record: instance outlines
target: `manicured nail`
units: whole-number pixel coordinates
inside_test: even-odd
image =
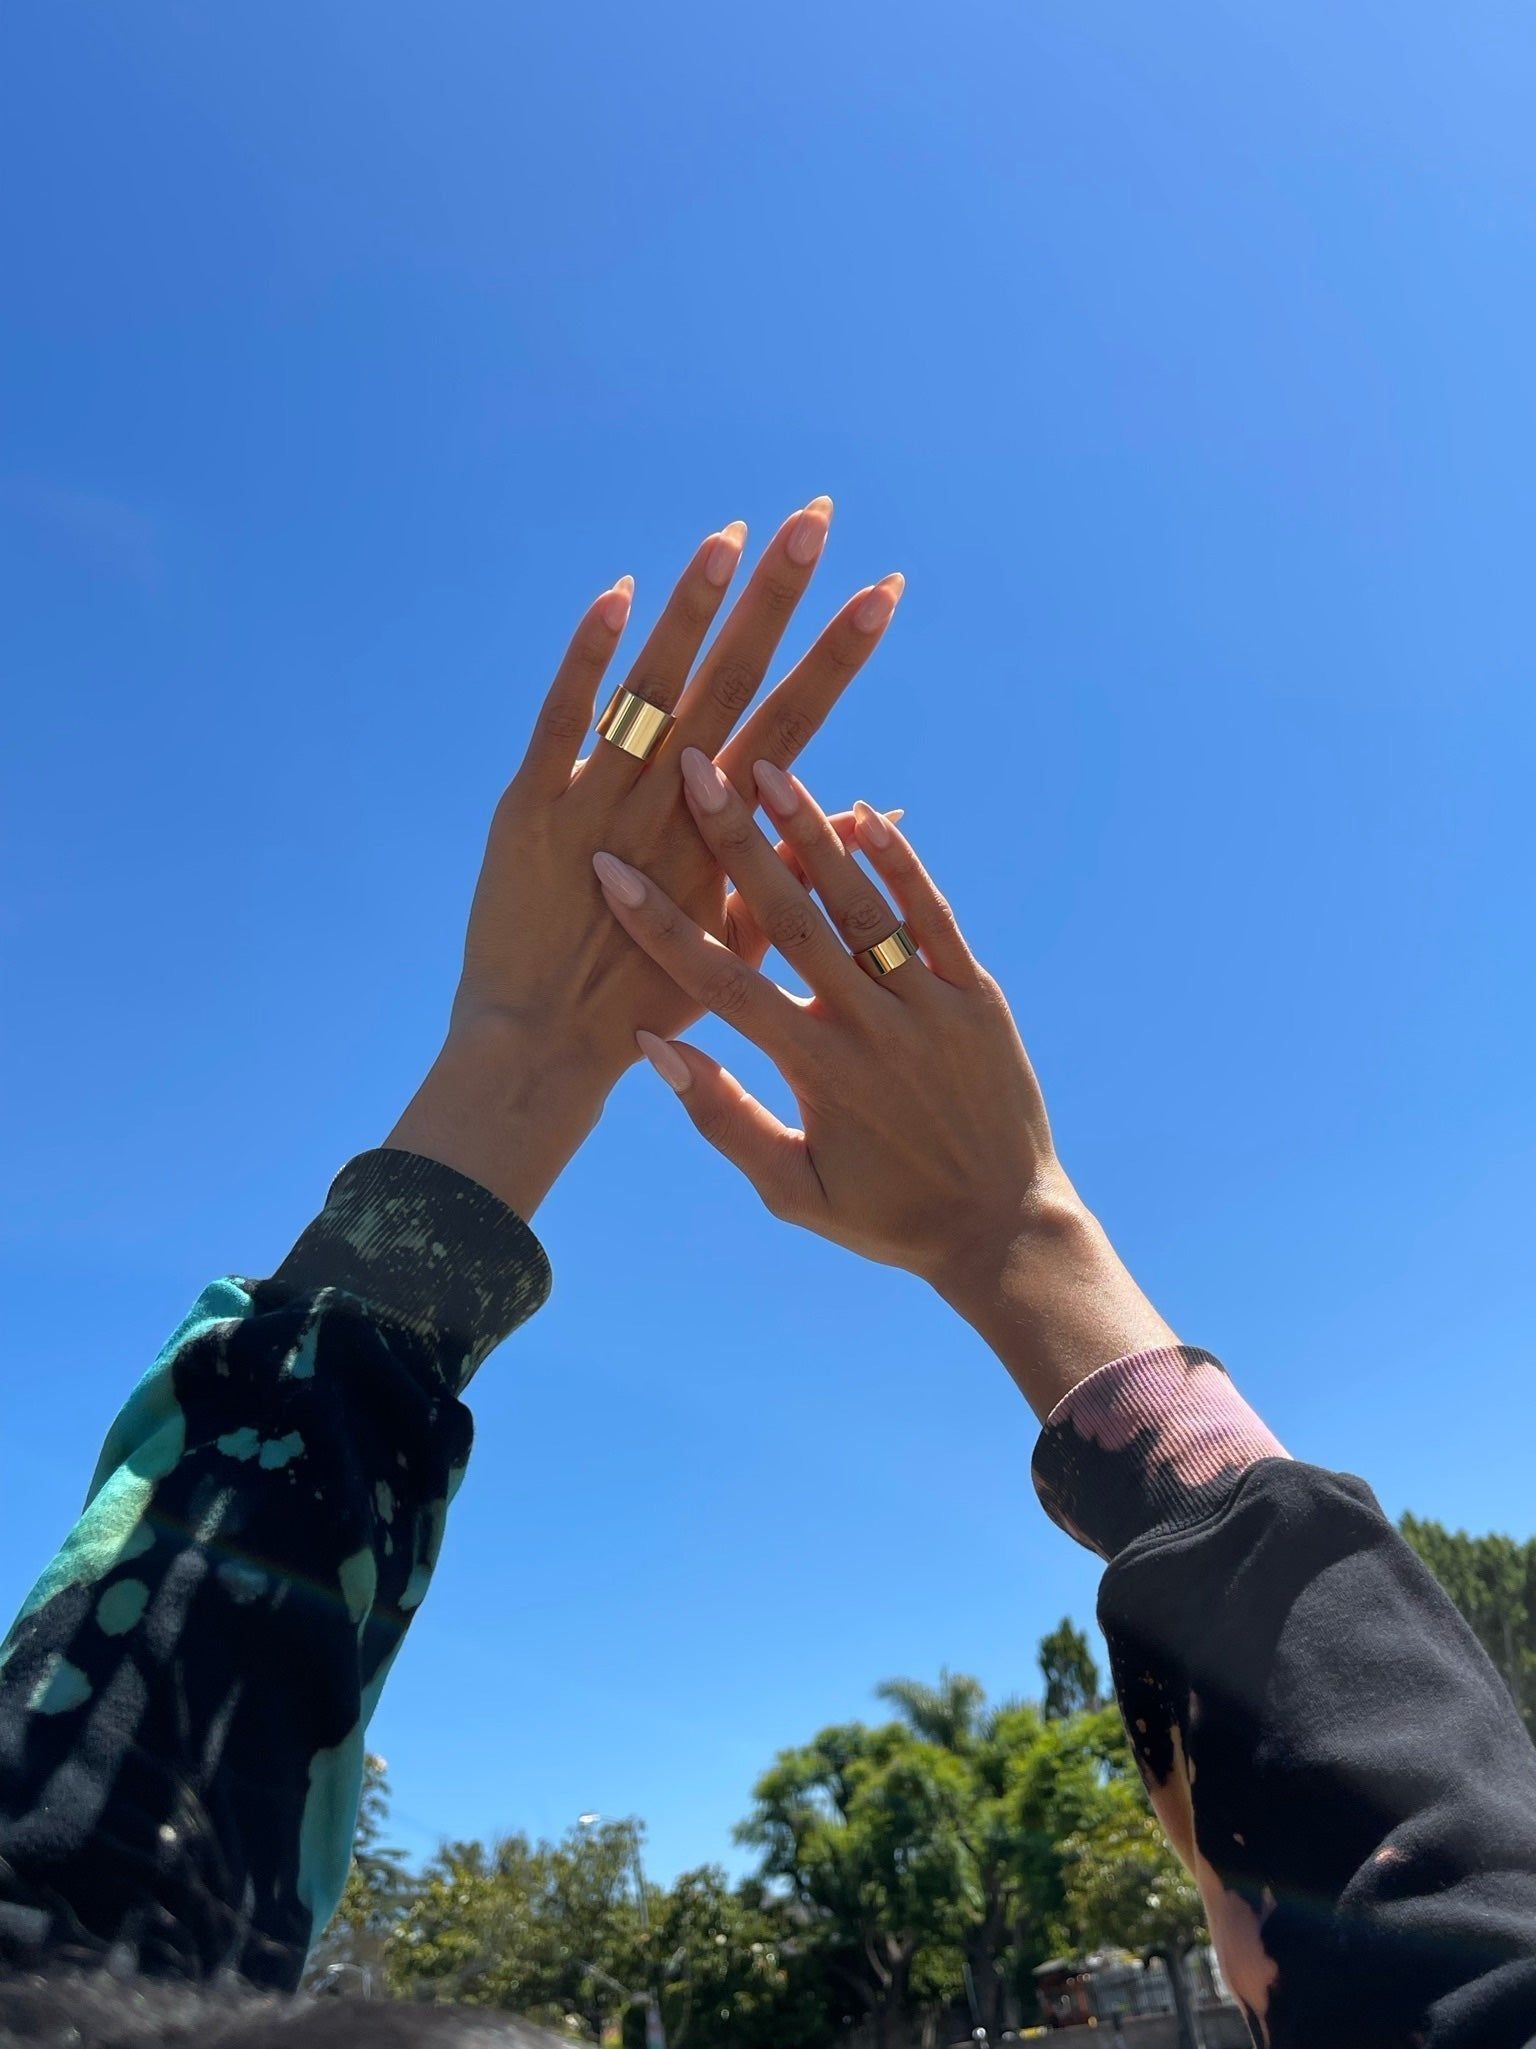
[[[631,908],[638,907],[645,899],[645,884],[643,878],[629,865],[607,852],[597,852],[592,856],[594,869],[604,890],[620,903]]]
[[[885,811],[884,817],[890,824],[897,824],[906,816],[905,807],[899,807]]]
[[[599,601],[598,607],[599,615],[609,630],[616,633],[622,630],[630,613],[634,588],[634,578],[626,574]]]
[[[894,573],[870,589],[853,613],[853,623],[860,630],[867,633],[875,633],[885,626],[891,618],[904,590],[905,578],[899,573]]]
[[[872,848],[882,850],[890,846],[892,837],[890,827],[885,818],[864,801],[859,799],[855,806],[856,829]]]
[[[786,817],[796,812],[800,801],[799,794],[792,779],[778,766],[764,759],[753,764],[753,776],[759,791],[770,808],[780,817]]]
[[[713,761],[698,748],[688,747],[682,751],[681,766],[687,790],[700,810],[708,814],[717,814],[725,808],[729,794],[727,785]]]
[[[706,580],[714,587],[723,588],[730,580],[740,559],[747,533],[746,523],[738,520],[730,523],[715,540],[705,562],[704,571]]]
[[[816,561],[824,545],[833,507],[830,497],[821,496],[812,500],[802,512],[787,544],[789,558],[799,566],[808,566]]]
[[[687,1064],[672,1043],[645,1030],[637,1030],[635,1037],[642,1053],[660,1076],[680,1095],[689,1087],[692,1077]]]

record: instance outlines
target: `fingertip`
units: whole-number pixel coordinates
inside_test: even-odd
[[[635,1038],[641,1053],[657,1073],[677,1095],[683,1095],[691,1085],[692,1073],[678,1046],[646,1030],[636,1030]]]
[[[888,820],[862,799],[856,802],[854,809],[856,833],[862,845],[872,852],[886,851],[892,843],[892,831]]]
[[[598,617],[609,632],[616,634],[622,631],[628,619],[632,604],[634,585],[634,578],[626,573],[597,602]]]

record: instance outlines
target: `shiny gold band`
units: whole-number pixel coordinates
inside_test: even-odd
[[[876,978],[884,977],[918,954],[920,950],[903,923],[886,939],[868,948],[856,952],[853,957],[865,972]]]
[[[598,722],[597,731],[601,737],[643,763],[649,760],[674,722],[672,714],[650,703],[627,689],[619,687]]]

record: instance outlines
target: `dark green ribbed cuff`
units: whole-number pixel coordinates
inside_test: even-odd
[[[544,1250],[528,1225],[484,1186],[439,1162],[399,1149],[383,1148],[359,1154],[338,1173],[321,1214],[308,1226],[273,1277],[276,1282],[303,1289],[337,1288],[353,1294],[442,1348],[447,1378],[460,1389],[495,1346],[542,1306],[550,1291],[552,1274]]]

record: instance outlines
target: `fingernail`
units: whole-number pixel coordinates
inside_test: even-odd
[[[816,561],[824,545],[832,511],[832,499],[822,496],[812,500],[802,512],[787,544],[787,550],[791,560],[801,566],[806,566]]]
[[[855,804],[855,819],[857,829],[872,847],[882,850],[890,845],[892,836],[888,822],[862,799]]]
[[[633,576],[625,575],[599,600],[599,615],[609,630],[613,632],[621,631],[627,620],[631,609],[634,586]]]
[[[635,1037],[642,1053],[660,1076],[680,1095],[689,1087],[692,1078],[688,1066],[673,1044],[645,1030],[637,1030]]]
[[[728,800],[728,790],[723,778],[713,761],[698,748],[688,747],[682,751],[681,766],[685,783],[698,808],[708,814],[716,814],[724,809]]]
[[[760,760],[753,764],[753,774],[757,787],[770,808],[781,817],[792,815],[799,806],[799,794],[792,779],[778,766],[765,760]]]
[[[597,852],[592,856],[594,869],[603,888],[620,903],[632,908],[639,906],[645,899],[645,886],[643,878],[629,865],[607,852]]]
[[[904,590],[905,578],[899,573],[895,573],[872,588],[853,612],[853,623],[858,629],[867,633],[877,632],[889,622]]]
[[[888,809],[884,814],[885,819],[891,824],[897,824],[906,816],[905,807],[897,807],[893,809]]]
[[[721,588],[729,582],[739,561],[747,532],[746,524],[740,520],[731,522],[715,540],[705,562],[704,572],[706,580],[714,587]]]

